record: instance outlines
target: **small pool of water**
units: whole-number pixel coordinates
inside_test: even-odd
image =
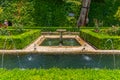
[[[3,68],[11,69],[18,68],[26,69],[27,68],[31,69],[34,68],[46,68],[44,69],[56,67],[59,68],[75,68],[73,69],[80,68],[92,68],[99,69],[103,68],[112,69],[120,68],[120,55],[107,55],[103,54],[99,55],[84,54],[74,55],[51,55],[35,54],[30,54],[14,55],[6,54],[8,55],[4,55],[3,62],[2,61],[2,55],[0,55],[0,67]]]
[[[60,44],[60,39],[58,38],[47,38],[39,45],[42,46],[59,46]],[[80,46],[80,43],[74,38],[63,38],[63,42],[62,46]]]

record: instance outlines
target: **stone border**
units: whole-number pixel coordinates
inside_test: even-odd
[[[47,51],[49,52],[45,51],[41,51],[29,50],[0,50],[0,54],[54,54],[55,55],[60,54],[58,55],[65,54],[74,54],[72,55],[77,54],[111,54],[111,55],[115,54],[119,54],[120,56],[120,50],[101,50],[87,51],[80,51],[82,50],[77,51],[73,51],[69,52],[71,51],[67,52],[63,52],[63,51],[57,53],[53,51]]]
[[[82,45],[80,46],[39,46],[45,39],[46,38],[59,38],[59,35],[43,35],[41,36],[34,42],[24,49],[25,50],[33,50],[40,51],[44,51],[49,52],[47,51],[52,51],[57,53],[58,52],[62,52],[60,51],[65,52],[77,51],[81,50],[81,51],[85,50],[83,51],[87,50],[87,51],[91,50],[95,50],[95,49],[83,40],[77,35],[63,35],[63,38],[75,38],[79,43],[80,44]]]
[[[61,46],[63,47],[59,46],[61,47],[57,46],[51,46],[53,47],[49,46],[39,46],[39,45],[45,38],[46,37],[51,37],[55,38],[60,36],[56,35],[51,35],[53,36],[49,35],[45,36],[46,35],[43,35],[41,36],[34,42],[26,47],[25,49],[21,50],[0,50],[0,54],[32,54],[30,53],[37,54],[56,54],[54,55],[59,54],[59,55],[62,54],[120,54],[120,50],[96,50],[83,40],[78,36],[76,35],[71,35],[73,36],[69,35],[65,35],[62,37],[70,37],[68,38],[72,37],[73,39],[73,37],[77,39],[82,45],[83,46],[70,46],[72,47],[68,46]],[[37,45],[34,45],[35,44]]]

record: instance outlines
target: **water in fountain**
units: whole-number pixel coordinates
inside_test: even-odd
[[[32,53],[34,54],[28,53],[30,54],[23,54],[19,55],[19,56],[21,60],[20,60],[22,64],[22,70],[29,68],[29,69],[36,68],[42,68],[46,69],[47,68],[54,68],[52,67],[61,68],[87,68],[100,69],[104,68],[109,69],[113,69],[120,68],[120,55],[116,55],[114,59],[115,59],[116,62],[114,66],[113,61],[114,63],[113,59],[113,55],[105,54],[103,54],[100,61],[99,62],[100,56],[99,54],[75,54],[77,55],[73,54],[68,54],[70,55],[66,54],[62,55],[54,54],[49,55],[45,54],[38,54]],[[18,60],[15,54],[5,54],[5,58],[3,59],[5,59],[4,68],[11,69],[18,68],[19,63],[18,65],[17,62],[18,64]]]
[[[3,51],[2,57],[1,68],[4,68],[4,53]],[[7,40],[7,37],[4,43],[3,48],[4,50],[5,48]]]
[[[73,46],[74,44],[74,43],[73,39],[70,39],[70,45]]]
[[[42,46],[60,46],[59,40],[59,38],[47,38],[39,45]],[[76,39],[72,38],[63,38],[63,44],[61,46],[82,46],[80,44]]]
[[[112,39],[108,39],[105,43],[104,45],[105,49],[113,50],[114,48]],[[116,66],[115,56],[113,52],[113,61],[114,69]]]
[[[51,41],[48,41],[48,45],[51,46],[52,45]]]
[[[107,39],[104,45],[105,48],[103,49],[110,49],[108,50],[114,49],[113,44],[113,43],[112,39]]]
[[[12,37],[8,39],[9,36],[12,36],[9,34],[11,33],[7,31],[6,35],[7,35],[3,46],[3,50],[6,50],[7,48],[7,41],[12,41],[10,42],[12,43],[8,46],[12,46],[13,44],[13,50],[16,50],[16,47],[14,42],[12,38]],[[4,54],[5,55],[3,51],[1,63],[1,68],[4,68],[4,56],[5,58]],[[19,68],[22,68],[19,56],[18,52],[17,55],[18,60]],[[11,40],[9,40],[9,39],[10,39]]]
[[[57,29],[57,33],[58,31],[60,33],[60,37],[59,40],[60,38],[59,45],[62,46],[63,44],[63,37],[62,39],[63,35],[62,33],[66,31],[66,29]]]
[[[100,65],[102,57],[102,54],[100,54],[99,61],[98,60],[98,65]]]

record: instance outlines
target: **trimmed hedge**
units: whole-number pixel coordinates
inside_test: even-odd
[[[36,27],[23,27],[26,29],[39,29],[43,32],[53,32],[57,30],[58,29],[66,29],[66,31],[77,32],[79,32],[79,28],[75,27],[44,27],[38,26]]]
[[[120,45],[119,47],[120,43],[120,36],[110,36],[106,34],[107,35],[99,33],[98,33],[91,31],[94,29],[88,29],[90,30],[86,29],[82,29],[81,31],[80,29],[80,37],[81,37],[88,42],[93,46],[94,46],[98,49],[120,49]],[[113,44],[113,48],[112,46]]]
[[[25,32],[19,35],[5,36],[0,36],[0,49],[21,49],[28,45],[39,36],[40,36],[40,30],[31,30],[26,32]]]
[[[27,70],[16,69],[12,70],[0,69],[0,80],[119,80],[120,78],[120,70],[115,70],[99,69],[63,69],[53,68],[51,69],[30,69],[32,70],[26,69]]]

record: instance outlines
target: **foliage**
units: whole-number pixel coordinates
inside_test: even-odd
[[[60,0],[11,0],[13,1],[7,0],[2,0],[0,4],[1,4],[0,9],[0,21],[2,21],[2,22],[6,19],[7,19],[13,23],[15,23],[23,25],[27,25],[32,26],[32,25],[43,26],[75,26],[77,18],[78,18],[80,10],[81,1],[77,0],[64,0],[66,1]],[[71,20],[69,16],[68,16],[71,12],[75,14],[75,15]]]
[[[0,15],[3,11],[3,10],[0,6]]]
[[[27,1],[23,0],[13,0],[11,1],[7,0],[3,0],[5,1],[0,1],[2,2],[1,5],[2,13],[0,15],[0,21],[2,21],[3,22],[6,18],[9,22],[10,21],[13,23],[24,25],[33,25],[34,23],[33,24],[33,19],[31,15],[32,15],[33,11],[34,11],[33,4],[31,1],[25,0]]]
[[[116,25],[114,26],[120,25],[120,20],[118,19],[120,19],[118,15],[119,13],[120,15],[118,8],[119,10],[120,5],[120,1],[118,0],[103,0],[105,1],[101,0],[93,0],[91,3],[90,7],[89,18],[89,22],[88,26],[92,26],[90,27],[94,26],[94,19],[98,19],[99,21],[103,22],[103,26],[109,26]],[[101,1],[103,2],[98,2]]]
[[[93,29],[88,29],[90,30],[84,29],[83,28],[80,32],[80,36],[85,40],[90,43],[90,44],[98,49],[118,49],[119,51],[120,47],[119,48],[120,42],[119,44],[120,41],[120,37],[118,36],[111,36],[107,34],[99,32],[100,33],[93,32]]]
[[[35,2],[34,9],[35,7],[34,15],[34,19],[37,26],[75,26],[76,22],[78,16],[80,11],[79,10],[81,3],[80,5],[80,1],[74,0],[64,0],[66,1],[60,0],[35,0]],[[71,20],[69,14],[70,13],[74,13],[75,15]],[[39,6],[40,5],[42,6]]]
[[[98,79],[103,80],[119,80],[120,76],[119,77],[120,73],[120,70],[115,70],[99,69],[64,69],[53,68],[49,69],[33,69],[29,70],[29,69],[24,70],[18,69],[8,70],[4,69],[0,69],[0,80],[80,80],[78,79],[85,80],[100,80]]]
[[[15,29],[15,31],[19,32],[17,33],[22,33],[23,31],[23,25],[19,24],[13,24],[15,25],[11,28]]]
[[[111,36],[119,36],[120,34],[120,27],[113,26],[109,28],[101,31],[101,33],[103,33],[107,34]]]
[[[8,35],[8,30],[5,28],[0,28],[0,35]]]
[[[0,49],[21,49],[25,47],[38,37],[39,37],[40,33],[40,30],[27,30],[25,33],[25,31],[20,34],[19,32],[19,35],[18,35],[13,34],[15,35],[4,36],[6,35],[0,36]],[[13,32],[15,32],[15,30],[10,30]]]
[[[114,16],[116,19],[120,21],[120,7],[118,7],[118,9],[115,15]]]
[[[13,1],[7,0],[1,0],[0,5],[0,21],[2,21],[2,22],[6,19],[7,19],[13,23],[15,23],[23,25],[28,25],[33,26],[31,25],[44,26],[76,26],[76,23],[79,16],[81,5],[81,1],[83,0],[11,0]],[[89,22],[88,26],[94,26],[94,19],[97,19],[105,24],[102,24],[105,26],[120,25],[120,10],[119,5],[120,7],[120,1],[118,0],[93,0],[91,3],[89,15]],[[74,15],[73,17],[69,16],[69,13],[73,13]]]

